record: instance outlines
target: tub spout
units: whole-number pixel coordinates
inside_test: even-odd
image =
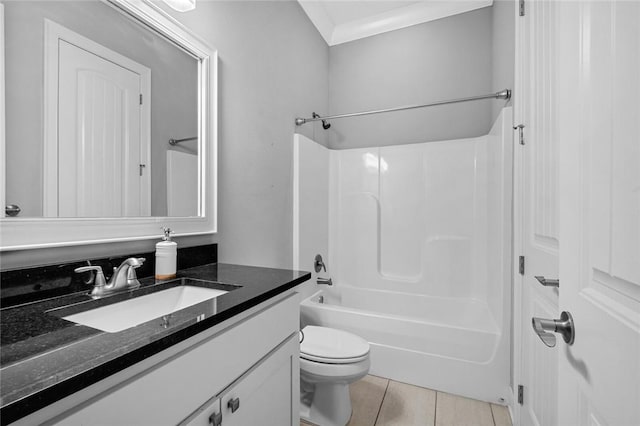
[[[318,277],[317,280],[317,284],[320,285],[327,285],[331,286],[332,284],[332,279],[330,278],[326,278]]]

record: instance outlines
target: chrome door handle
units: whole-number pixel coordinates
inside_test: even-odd
[[[560,319],[547,319],[535,317],[532,318],[532,327],[543,343],[549,347],[555,347],[556,343],[556,336],[550,332],[558,333],[562,335],[563,339],[568,345],[573,345],[575,338],[575,329],[573,319],[570,313],[566,311],[562,311]]]
[[[534,278],[541,284],[544,286],[555,287],[559,287],[559,279],[548,279],[543,276],[535,276]]]

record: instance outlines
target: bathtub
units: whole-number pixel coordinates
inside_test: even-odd
[[[508,354],[508,340],[504,338],[486,303],[472,299],[448,298],[354,287],[338,284],[334,288],[316,293],[301,302],[301,325],[320,325],[349,331],[366,339],[371,345],[371,374],[376,375],[419,386],[500,404],[507,404],[510,396],[509,383],[509,360],[500,354]]]

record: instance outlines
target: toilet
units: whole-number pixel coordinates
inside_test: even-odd
[[[336,329],[309,325],[303,328],[300,334],[300,356],[301,404],[300,415],[303,420],[322,426],[344,426],[349,420],[352,412],[349,390],[349,384],[361,379],[368,373],[370,365],[369,352],[369,343],[361,337],[348,332]]]

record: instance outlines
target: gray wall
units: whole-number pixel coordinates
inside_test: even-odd
[[[169,146],[167,140],[172,137],[180,138],[197,135],[197,61],[159,36],[125,18],[117,11],[99,1],[5,1],[7,131],[7,202],[17,204],[22,208],[21,217],[42,217],[43,181],[42,171],[43,97],[44,17],[55,22],[150,68],[152,89],[151,110],[152,216],[163,216],[167,215],[166,166],[166,152]]]
[[[395,144],[473,136],[487,133],[492,122],[492,109],[500,106],[487,101],[365,118],[334,121],[330,131],[324,131],[317,122],[294,129],[293,120],[296,116],[309,116],[312,111],[337,113],[423,102],[498,90],[513,78],[513,62],[500,46],[513,44],[512,19],[505,17],[512,5],[499,0],[496,6],[328,48],[296,1],[199,2],[195,11],[179,14],[159,4],[219,51],[219,231],[217,235],[177,239],[182,246],[218,242],[220,261],[290,268],[292,256],[292,135],[295,130],[334,148]],[[131,243],[107,244],[51,250],[0,253],[1,269],[153,249],[154,240]]]
[[[336,114],[384,108],[483,94],[491,92],[492,8],[485,8],[335,46],[330,49],[330,104],[329,113]],[[488,133],[491,125],[491,100],[337,120],[333,122],[330,131],[330,146],[337,149],[402,144],[477,136]]]
[[[307,116],[314,110],[324,111],[328,110],[328,48],[297,2],[291,1],[222,1],[208,2],[200,1],[195,11],[182,14],[170,12],[209,44],[218,49],[219,57],[219,218],[217,235],[177,239],[180,246],[219,242],[219,261],[278,267],[290,267],[292,260],[292,142],[295,116]],[[154,240],[133,243],[111,244],[25,252],[5,252],[0,255],[1,269],[136,251],[153,250]],[[326,143],[324,132],[316,132],[315,126],[304,126],[299,132]]]
[[[494,0],[492,8],[492,89],[493,92],[508,88],[512,90],[512,99],[516,94],[513,92],[515,79],[515,10],[516,4],[515,0]],[[492,115],[491,122],[495,121],[501,109],[505,104],[504,102],[494,101],[492,104]]]

